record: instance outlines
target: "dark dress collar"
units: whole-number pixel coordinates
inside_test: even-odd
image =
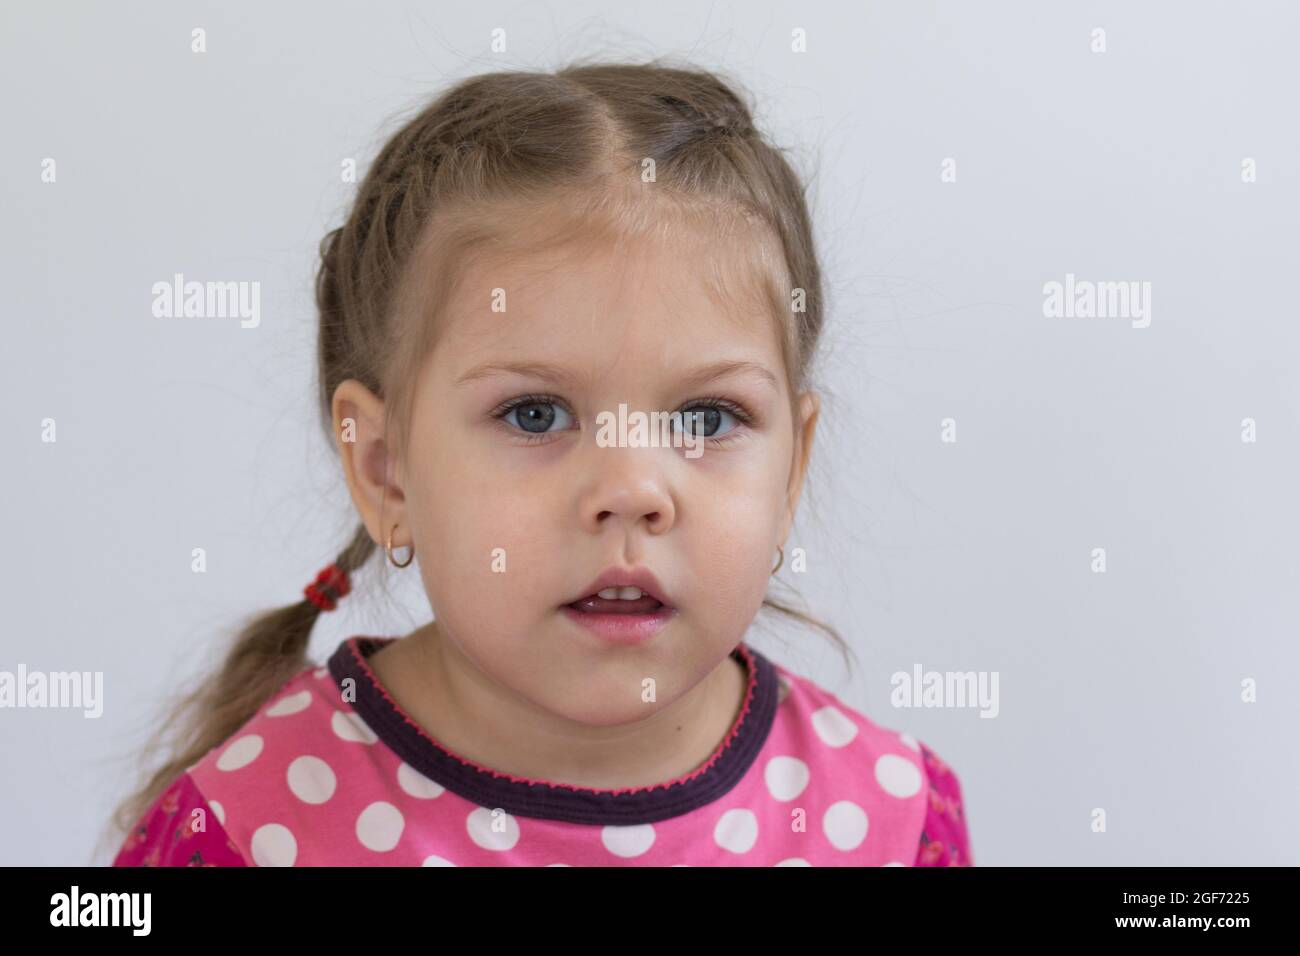
[[[738,783],[755,760],[773,725],[778,701],[778,680],[772,661],[742,642],[730,653],[746,667],[749,676],[745,700],[730,731],[706,762],[684,777],[647,787],[605,790],[523,778],[491,770],[446,749],[425,732],[386,692],[366,660],[370,655],[397,638],[358,636],[343,641],[327,662],[330,673],[341,689],[345,679],[352,679],[355,693],[354,709],[379,739],[416,771],[481,807],[500,808],[513,815],[596,825],[630,825],[660,821],[695,810],[724,795]]]

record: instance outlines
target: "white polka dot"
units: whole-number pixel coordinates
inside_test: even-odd
[[[336,736],[346,741],[372,744],[376,742],[377,736],[356,713],[336,710],[331,719],[331,727]]]
[[[837,748],[845,746],[855,738],[858,732],[857,724],[836,707],[828,705],[814,712],[811,718],[812,725],[819,738],[828,746]]]
[[[634,858],[647,852],[654,843],[656,834],[652,823],[626,826],[604,826],[601,832],[602,843],[608,851],[619,857]]]
[[[547,864],[548,867],[570,867],[570,864],[562,863],[555,863]]]
[[[311,704],[311,691],[303,690],[297,693],[285,697],[266,710],[266,715],[272,717],[279,717],[294,714],[306,709]]]
[[[443,786],[423,775],[403,761],[397,770],[397,778],[399,785],[403,791],[412,796],[421,799],[431,799],[439,796],[446,790]]]
[[[440,856],[432,855],[424,859],[421,866],[436,866],[443,867],[456,866],[452,862]]]
[[[882,865],[888,867],[902,867],[908,865],[902,862],[894,861],[890,861]]]
[[[210,800],[209,804],[220,824],[224,826],[225,824],[225,811],[223,806],[218,800]]]
[[[875,765],[875,777],[881,788],[891,795],[900,798],[908,798],[918,793],[922,785],[922,776],[918,767],[910,760],[900,755],[886,754],[878,758]]]
[[[356,820],[356,836],[365,848],[378,852],[389,851],[397,845],[404,827],[404,819],[400,811],[393,804],[383,801],[375,801],[365,808]]]
[[[774,864],[777,866],[812,866],[808,861],[801,858],[790,858]]]
[[[228,771],[239,769],[249,764],[259,756],[264,746],[264,740],[260,735],[251,734],[239,738],[234,741],[226,748],[218,759],[216,765],[219,770]]]
[[[788,801],[794,799],[806,789],[810,779],[810,772],[807,764],[798,758],[790,756],[777,756],[768,761],[764,773],[765,782],[772,797],[779,801]]]
[[[485,849],[496,851],[507,851],[513,848],[520,839],[521,833],[518,823],[514,816],[499,809],[495,810],[479,806],[469,814],[466,821],[467,832],[475,844]]]
[[[868,818],[866,813],[858,804],[845,800],[836,803],[829,807],[824,815],[822,823],[824,833],[830,843],[837,849],[844,851],[853,850],[861,844],[867,835],[868,827]]]
[[[309,804],[321,804],[327,802],[334,794],[337,784],[336,776],[329,765],[321,758],[309,754],[297,758],[290,764],[287,773],[287,780],[290,790],[302,801]]]
[[[329,672],[327,666],[323,666],[318,668],[314,671],[314,676],[317,678],[323,678],[327,676]]]
[[[271,823],[259,827],[253,834],[251,840],[251,851],[255,864],[259,866],[292,866],[296,860],[297,850],[296,840],[288,828],[278,823]]]
[[[725,812],[719,819],[715,827],[713,837],[718,846],[737,854],[742,854],[751,850],[758,838],[758,819],[750,809],[734,808]]]
[[[900,741],[905,745],[915,751],[920,752],[920,745],[918,740],[912,735],[908,733],[900,733],[899,736]]]

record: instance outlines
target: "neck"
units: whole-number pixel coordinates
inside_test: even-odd
[[[494,680],[461,652],[434,621],[373,655],[370,663],[378,679],[402,709],[442,746],[486,768],[521,777],[596,789],[617,789],[649,786],[687,775],[708,759],[735,724],[749,679],[744,666],[730,655],[693,688],[645,719],[617,725],[593,726],[572,720],[541,707]]]

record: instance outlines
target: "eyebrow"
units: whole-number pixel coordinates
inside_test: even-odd
[[[563,384],[571,381],[577,376],[560,366],[538,362],[488,362],[475,367],[457,379],[453,386],[458,388],[473,382],[499,374],[515,374],[535,378],[555,384]],[[684,387],[699,387],[706,383],[728,375],[745,374],[756,376],[774,390],[779,391],[779,383],[775,375],[765,366],[751,361],[723,360],[685,372],[679,380]]]

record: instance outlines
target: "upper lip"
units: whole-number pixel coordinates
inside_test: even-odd
[[[603,572],[580,594],[567,603],[572,604],[591,596],[608,587],[627,586],[635,587],[664,605],[671,606],[664,588],[650,570],[643,567],[626,568],[611,567]]]

